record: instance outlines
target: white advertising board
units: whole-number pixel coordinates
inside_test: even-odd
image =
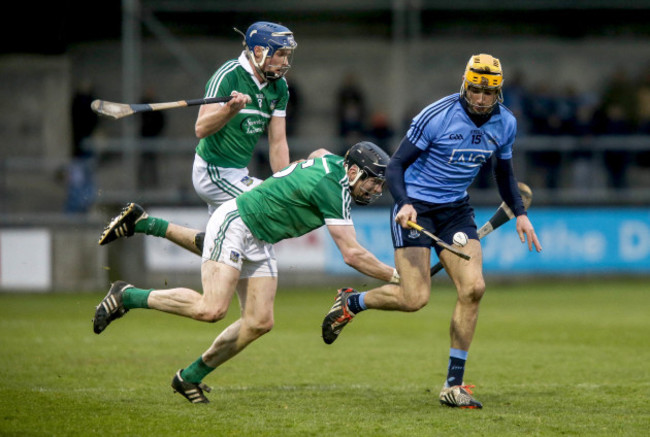
[[[50,230],[42,229],[3,229],[0,233],[0,288],[18,291],[24,290],[33,291],[48,291],[52,285],[52,242]]]

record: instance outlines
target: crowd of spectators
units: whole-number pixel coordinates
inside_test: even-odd
[[[542,174],[546,188],[555,189],[560,187],[562,162],[594,162],[602,168],[607,178],[606,184],[613,188],[625,188],[627,184],[627,172],[631,163],[643,166],[650,166],[650,150],[630,150],[623,147],[611,150],[597,151],[590,147],[590,139],[605,135],[650,135],[650,65],[637,76],[630,74],[622,67],[615,70],[601,88],[582,91],[571,85],[563,85],[546,80],[530,84],[522,71],[514,71],[505,82],[503,91],[505,104],[518,118],[518,138],[529,136],[569,136],[579,138],[578,147],[569,152],[557,150],[549,139],[549,147],[526,151],[527,164]],[[386,113],[382,111],[370,111],[366,103],[364,92],[353,73],[347,73],[342,79],[337,96],[336,110],[339,136],[345,143],[353,142],[361,138],[367,138],[375,141],[389,153],[393,153],[396,132],[391,126]],[[478,185],[486,186],[491,184],[489,168],[485,168],[478,180]]]
[[[548,81],[531,84],[525,83],[525,76],[520,72],[516,72],[504,85],[504,102],[517,116],[520,121],[520,134],[547,135],[614,135],[645,134],[650,133],[650,66],[638,77],[632,77],[624,68],[618,68],[607,80],[603,88],[579,92],[571,84],[559,89],[552,89]]]
[[[650,65],[638,75],[632,75],[622,67],[617,68],[606,80],[602,88],[578,92],[574,86],[551,88],[548,81],[530,84],[525,82],[525,76],[517,71],[504,86],[504,102],[517,116],[519,123],[519,137],[530,135],[559,136],[573,136],[581,139],[581,146],[567,153],[552,149],[531,151],[528,155],[530,165],[544,172],[546,188],[558,188],[559,175],[562,159],[574,162],[585,162],[596,161],[604,168],[608,186],[618,189],[628,187],[627,176],[629,167],[633,163],[643,166],[650,164],[650,151],[633,150],[623,147],[597,151],[589,147],[590,139],[600,136],[645,135],[650,134]]]

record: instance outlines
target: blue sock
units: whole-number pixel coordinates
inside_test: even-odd
[[[450,356],[448,368],[448,373],[446,381],[446,385],[449,386],[462,385],[463,381],[466,359],[467,361],[468,351],[463,350],[451,348],[450,351]]]
[[[351,295],[353,296],[348,297],[347,301],[348,307],[355,315],[362,311],[368,309],[365,305],[364,300],[366,292],[360,292],[362,293]]]

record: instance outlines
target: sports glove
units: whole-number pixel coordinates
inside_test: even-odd
[[[396,269],[393,269],[393,274],[391,279],[390,279],[389,283],[394,284],[399,284],[400,282],[400,276]]]

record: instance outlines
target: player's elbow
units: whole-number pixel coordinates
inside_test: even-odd
[[[332,154],[331,152],[326,149],[322,148],[321,148],[311,152],[311,153],[308,157],[308,159],[313,159],[320,158],[326,155]]]
[[[195,134],[198,139],[202,139],[207,137],[210,133],[203,126],[198,123],[195,126]]]
[[[349,266],[359,270],[361,262],[361,251],[354,249],[350,249],[342,251],[343,261]]]

